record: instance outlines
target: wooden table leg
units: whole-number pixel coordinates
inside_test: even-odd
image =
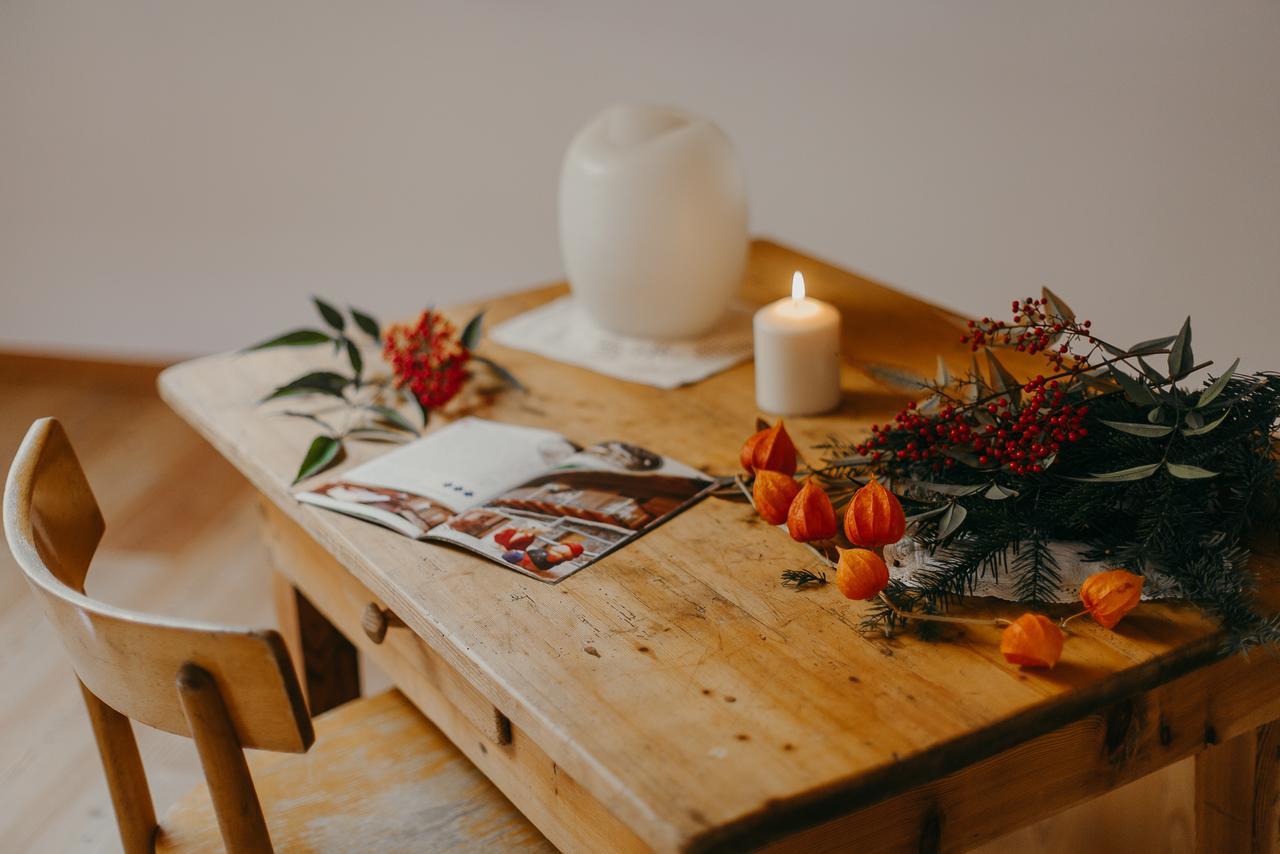
[[[1275,722],[1207,749],[1196,756],[1196,827],[1197,849],[1202,854],[1216,854],[1220,852],[1254,852],[1258,854],[1280,851],[1277,803],[1280,792],[1280,722]]]
[[[280,629],[288,647],[311,713],[316,715],[360,696],[358,653],[356,649],[305,597],[287,578],[276,572],[274,579],[274,598]]]

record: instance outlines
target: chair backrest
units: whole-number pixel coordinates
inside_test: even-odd
[[[196,738],[209,777],[200,714],[193,714],[192,695],[213,695],[213,705],[225,709],[223,732],[240,746],[283,752],[306,752],[313,740],[312,726],[295,673],[281,636],[274,631],[230,627],[145,615],[97,601],[85,595],[85,579],[105,525],[90,487],[62,426],[48,417],[32,424],[10,470],[4,493],[4,524],[9,546],[62,640],[82,683],[109,779],[114,766],[94,697],[115,713],[165,731]],[[127,766],[138,755],[130,733],[119,762]]]

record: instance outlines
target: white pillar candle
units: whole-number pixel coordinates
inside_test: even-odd
[[[778,300],[758,310],[754,317],[754,356],[757,406],[765,412],[782,415],[810,415],[830,411],[840,404],[840,314],[832,305],[805,296],[803,275],[797,271],[793,277],[791,297]]]

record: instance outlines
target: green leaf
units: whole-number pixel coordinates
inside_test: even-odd
[[[343,399],[342,389],[350,383],[349,379],[333,372],[323,371],[309,373],[279,387],[259,401],[264,402],[278,398],[315,393],[325,394]]]
[[[1206,470],[1197,466],[1182,464],[1166,463],[1166,467],[1170,474],[1177,478],[1190,480],[1211,478],[1216,477],[1219,473]]]
[[[1001,486],[1000,484],[992,483],[990,487],[984,492],[983,497],[989,500],[1004,500],[1011,497],[1017,497],[1020,493],[1016,490]]]
[[[1191,320],[1188,316],[1170,348],[1168,359],[1170,378],[1175,379],[1189,374],[1194,366],[1194,358],[1191,343],[1192,334],[1191,329]]]
[[[1220,425],[1227,417],[1231,413],[1229,408],[1220,416],[1212,421],[1193,428],[1186,428],[1181,430],[1182,435],[1189,437],[1195,437],[1207,434]]]
[[[338,310],[328,303],[321,299],[313,296],[313,301],[318,311],[324,320],[330,327],[339,332],[343,331],[345,327],[345,321],[343,316]]]
[[[1204,418],[1200,413],[1193,411],[1188,411],[1184,417],[1184,422],[1188,428],[1197,429],[1204,426]]]
[[[1064,323],[1071,323],[1075,321],[1075,315],[1067,303],[1045,286],[1042,289],[1042,298],[1048,303],[1051,314]]]
[[[1156,438],[1169,435],[1173,431],[1173,427],[1164,425],[1114,421],[1105,419],[1097,419],[1102,423],[1118,431],[1141,437]]]
[[[460,340],[463,346],[470,351],[474,351],[479,342],[481,336],[483,319],[486,312],[482,310],[475,315],[466,325],[461,335]]]
[[[1201,394],[1194,406],[1197,409],[1203,408],[1212,402],[1224,391],[1240,362],[1238,357],[1225,372],[1214,380]]]
[[[1155,384],[1161,384],[1174,377],[1166,377],[1144,359],[1138,356],[1138,361],[1144,374]]]
[[[1017,380],[1003,365],[990,348],[983,348],[989,369],[990,378],[995,390],[1008,396],[1012,405],[1016,406],[1019,400],[1021,391],[1021,385]]]
[[[357,327],[371,337],[381,342],[380,324],[371,316],[352,307],[350,313]]]
[[[947,508],[939,519],[937,537],[939,541],[944,540],[956,532],[964,521],[967,515],[967,511],[965,507],[957,502],[952,502]]]
[[[423,429],[428,426],[430,415],[430,411],[408,387],[402,388],[402,393],[407,401],[413,405],[419,412],[421,416]]]
[[[984,489],[985,484],[950,484],[921,481],[916,481],[915,485],[928,491],[946,495],[965,496],[976,494]]]
[[[283,416],[305,419],[317,424],[330,432],[334,432],[332,426],[314,414],[291,410],[287,410],[279,414]]]
[[[321,435],[314,438],[300,466],[297,474],[293,482],[295,484],[330,467],[340,459],[343,450],[342,441],[330,435]]]
[[[1150,424],[1158,424],[1163,421],[1167,413],[1167,409],[1163,406],[1158,406],[1148,411],[1146,418]]]
[[[1166,349],[1175,340],[1176,336],[1167,336],[1159,338],[1147,340],[1136,344],[1129,348],[1128,355],[1149,355]]]
[[[527,392],[527,388],[508,370],[490,358],[473,354],[471,358],[475,361],[485,365],[510,386],[522,392]]]
[[[318,330],[307,328],[292,331],[246,348],[245,352],[283,346],[310,346],[328,342],[332,340],[330,335]]]
[[[355,384],[359,385],[364,365],[363,358],[359,349],[353,341],[349,338],[344,338],[347,354],[354,374]]]
[[[379,419],[395,426],[400,429],[417,435],[419,431],[405,416],[393,408],[376,404],[370,404],[363,407],[369,411],[375,413]]]
[[[1106,473],[1096,473],[1086,477],[1075,477],[1067,479],[1078,481],[1089,482],[1106,482],[1111,483],[1142,480],[1152,476],[1160,467],[1160,463],[1142,465]]]
[[[346,436],[367,441],[390,442],[402,443],[406,435],[402,432],[383,428],[369,427],[358,427],[348,431]]]
[[[861,367],[865,372],[878,382],[897,390],[913,392],[918,392],[929,387],[929,381],[923,377],[909,370],[895,366],[876,364],[866,364]]]
[[[1114,364],[1111,368],[1111,376],[1123,390],[1126,397],[1132,402],[1141,406],[1153,405],[1157,403],[1157,399],[1145,385],[1138,379],[1120,370]]]
[[[937,365],[935,379],[936,385],[940,388],[945,388],[951,385],[952,379],[948,365],[941,355],[936,355]]]

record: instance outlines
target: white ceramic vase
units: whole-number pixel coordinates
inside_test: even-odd
[[[566,153],[560,182],[559,215],[562,258],[573,292],[597,325],[625,336],[665,339],[698,337],[720,321],[740,287],[748,248],[745,180],[727,136],[710,121],[673,108],[619,104],[604,111],[577,134]]]

